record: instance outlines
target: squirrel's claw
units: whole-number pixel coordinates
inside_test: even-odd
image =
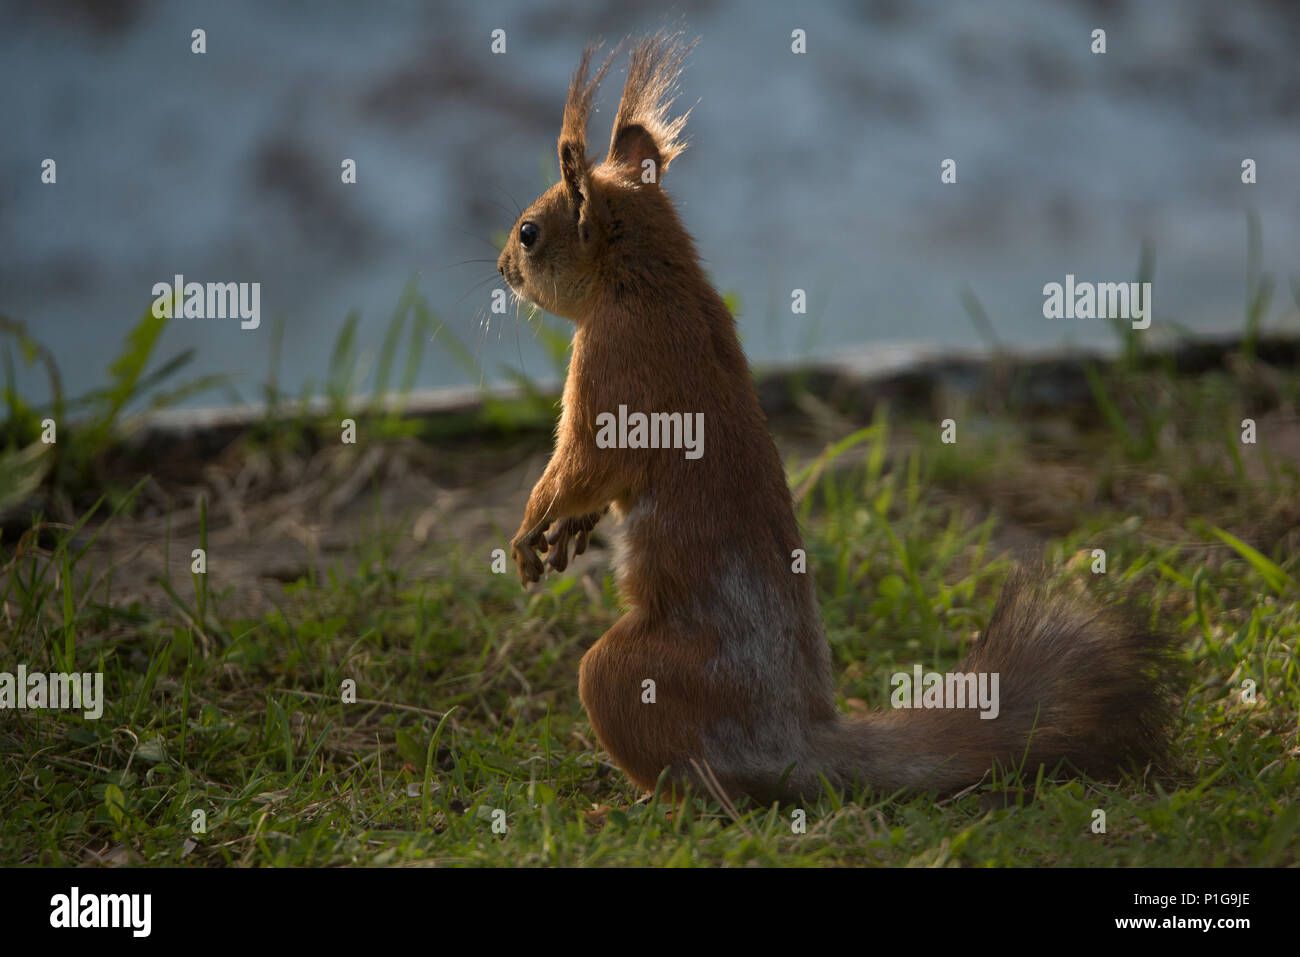
[[[603,513],[591,513],[584,516],[563,519],[557,522],[553,530],[545,536],[545,542],[553,548],[544,563],[559,572],[565,571],[569,562],[569,544],[571,539],[574,545],[573,556],[583,555],[588,546],[591,531],[599,521]]]
[[[532,530],[517,536],[511,543],[511,551],[518,568],[521,582],[525,587],[531,582],[539,581],[545,571],[537,551],[545,552],[548,547],[545,531],[549,523],[539,525]]]

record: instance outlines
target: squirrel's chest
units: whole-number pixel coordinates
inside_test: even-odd
[[[612,537],[613,551],[613,565],[616,581],[621,583],[629,577],[637,574],[638,559],[646,545],[651,532],[650,527],[654,514],[654,503],[652,494],[646,493],[635,499],[617,499],[611,503],[611,511],[618,521],[617,529]]]

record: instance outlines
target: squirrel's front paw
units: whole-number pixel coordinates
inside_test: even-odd
[[[587,548],[591,531],[599,521],[603,513],[591,513],[584,516],[563,519],[558,522],[553,530],[544,537],[550,551],[545,563],[557,571],[564,572],[569,561],[568,546],[571,538],[574,543],[573,557],[581,556]]]
[[[511,542],[511,553],[519,571],[521,582],[524,585],[540,580],[545,569],[537,551],[545,552],[548,547],[545,532],[549,523],[539,525],[528,531],[519,533]]]

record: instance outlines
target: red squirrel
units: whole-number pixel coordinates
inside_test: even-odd
[[[703,273],[693,243],[662,186],[662,176],[682,151],[686,115],[669,118],[688,45],[663,33],[635,42],[606,158],[596,165],[587,158],[586,130],[595,92],[614,58],[612,52],[592,75],[593,48],[586,49],[569,87],[558,145],[561,178],[520,215],[497,262],[514,294],[575,324],[553,455],[532,492],[510,550],[525,586],[585,550],[590,532],[610,505],[621,520],[613,567],[626,612],[581,658],[578,689],[600,743],[637,786],[653,789],[666,768],[670,785],[714,786],[763,800],[815,797],[824,785],[951,790],[979,782],[990,769],[1061,764],[1096,775],[1160,758],[1165,746],[1171,704],[1160,670],[1168,655],[1167,641],[1114,608],[1099,607],[1070,590],[1049,587],[1041,573],[1018,573],[1005,585],[988,627],[958,672],[998,674],[1000,703],[992,721],[973,708],[897,709],[851,720],[836,710],[829,655],[811,577],[791,570],[801,539],[782,463],[766,425],[732,316]],[[682,444],[678,422],[700,423],[693,455]],[[650,442],[643,427],[635,442],[625,429],[638,413],[650,418]]]

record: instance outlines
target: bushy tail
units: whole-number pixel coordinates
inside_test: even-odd
[[[813,742],[821,771],[839,788],[861,783],[885,790],[913,787],[949,790],[977,783],[996,763],[1006,770],[1025,767],[1031,775],[1040,763],[1050,770],[1064,761],[1075,770],[1102,777],[1164,758],[1173,713],[1171,641],[1147,628],[1133,612],[1121,606],[1100,606],[1084,595],[1047,585],[1044,570],[1019,571],[1004,587],[988,628],[957,672],[998,674],[999,708],[996,718],[982,720],[978,708],[895,709],[861,719],[840,721],[822,730]]]

